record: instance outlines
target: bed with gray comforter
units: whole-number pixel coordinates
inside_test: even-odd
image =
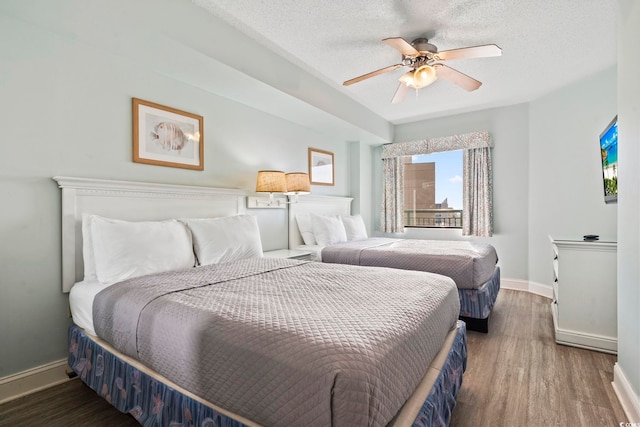
[[[399,271],[277,259],[257,258],[136,278],[111,286],[97,295],[94,301],[94,322],[97,334],[118,349],[200,397],[263,425],[274,426],[384,426],[392,419],[421,380],[448,332],[455,327],[460,307],[455,283],[449,277],[414,271]]]
[[[371,238],[332,245],[322,248],[322,261],[328,263],[348,264],[366,266],[376,266],[430,272],[444,275],[452,278],[459,289],[477,289],[489,281],[494,273],[498,259],[496,251],[492,245],[467,241],[450,241],[382,238]]]

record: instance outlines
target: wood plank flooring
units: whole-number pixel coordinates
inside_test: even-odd
[[[468,366],[463,378],[463,385],[450,423],[451,427],[504,426],[615,426],[627,421],[611,385],[616,356],[557,344],[554,340],[553,325],[550,309],[550,300],[524,292],[501,290],[489,322],[489,334],[468,331]]]
[[[57,386],[11,401],[0,406],[0,426],[5,427],[119,427],[140,427],[140,425],[130,414],[122,414],[77,378]]]
[[[616,356],[558,345],[553,340],[553,329],[548,299],[522,292],[501,290],[489,323],[489,334],[468,331],[468,367],[463,379],[463,384],[451,421],[451,427],[515,426],[616,426],[627,421],[611,385]],[[0,426],[66,426],[139,426],[130,415],[119,412],[77,379],[58,386],[0,405]]]

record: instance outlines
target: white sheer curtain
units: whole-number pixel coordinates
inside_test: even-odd
[[[384,162],[383,179],[383,199],[381,232],[400,232],[404,230],[403,217],[404,213],[403,198],[404,178],[402,157],[437,152],[457,150],[464,150],[463,161],[463,235],[491,236],[493,231],[492,198],[492,171],[491,152],[492,142],[488,132],[482,131],[444,137],[388,144],[383,147],[382,158]]]
[[[403,219],[404,211],[403,201],[404,189],[404,167],[402,157],[391,157],[383,159],[383,197],[381,219],[381,231],[391,233],[404,232],[404,223]]]

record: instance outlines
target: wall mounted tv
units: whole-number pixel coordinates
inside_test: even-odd
[[[618,138],[617,115],[608,125],[600,135],[599,140],[601,153],[604,194],[605,203],[617,203],[617,183],[618,161]]]

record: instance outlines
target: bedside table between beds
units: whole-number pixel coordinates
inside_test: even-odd
[[[301,260],[305,260],[310,261],[311,259],[311,253],[307,251],[292,249],[281,249],[277,250],[268,251],[264,252],[264,257],[273,258],[280,258]]]

